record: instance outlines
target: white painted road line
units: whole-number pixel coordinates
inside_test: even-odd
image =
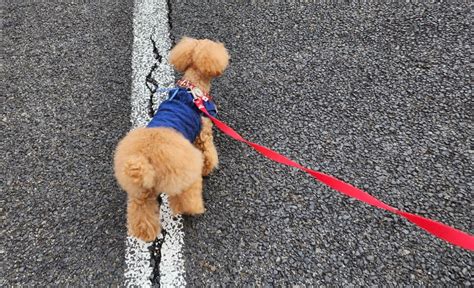
[[[153,69],[152,76],[161,87],[171,87],[174,83],[173,71],[167,61],[167,57],[171,46],[169,34],[168,11],[166,0],[135,0],[134,9],[133,29],[134,33],[132,60],[131,122],[133,128],[145,126],[149,120],[147,107],[148,103],[149,91],[146,85],[146,77]],[[161,261],[154,265],[159,265],[160,283],[161,287],[182,287],[186,284],[184,276],[184,259],[181,252],[182,250],[184,234],[182,228],[182,217],[172,217],[165,196],[161,208],[162,227],[166,232],[161,249]],[[153,284],[152,281],[154,269],[151,265],[151,243],[146,243],[132,237],[128,237],[126,243],[126,269],[124,277],[126,286],[149,287]],[[151,38],[155,43],[156,51],[162,58],[160,63],[159,57],[155,57]],[[163,99],[159,99],[155,101],[158,103]]]

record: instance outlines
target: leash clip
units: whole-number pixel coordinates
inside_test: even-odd
[[[194,98],[194,100],[193,101],[198,108],[198,109],[202,110],[206,108],[205,107],[203,101],[205,99],[201,99],[204,97],[197,97],[199,98]]]
[[[209,98],[205,96],[205,95],[202,90],[197,87],[195,87],[190,90],[190,91],[193,96],[194,99],[201,99],[205,102],[209,101]]]

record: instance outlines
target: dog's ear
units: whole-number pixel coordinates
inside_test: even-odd
[[[193,52],[195,48],[198,43],[198,40],[191,38],[187,37],[183,37],[170,52],[169,61],[175,68],[177,71],[182,72],[184,71],[191,65],[193,56]]]
[[[222,43],[214,42],[210,40],[205,39],[203,40],[198,40],[198,43],[194,50],[193,59],[193,65],[197,69],[203,74],[207,76],[214,77],[220,76],[227,67],[229,60],[229,55],[226,49]]]

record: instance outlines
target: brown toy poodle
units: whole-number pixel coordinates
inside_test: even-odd
[[[213,142],[212,122],[194,106],[193,99],[197,95],[207,95],[205,106],[212,115],[216,113],[215,105],[208,94],[212,78],[220,76],[228,65],[229,55],[223,44],[204,39],[200,40],[184,37],[170,52],[170,63],[180,72],[184,72],[181,83],[178,80],[178,87],[170,92],[169,98],[161,104],[152,120],[147,127],[138,128],[131,131],[120,141],[115,151],[114,164],[115,175],[119,184],[128,193],[127,220],[129,234],[145,241],[153,241],[160,232],[158,197],[159,193],[166,193],[169,197],[169,204],[174,214],[202,214],[205,210],[202,195],[202,176],[207,176],[218,164],[217,152]]]

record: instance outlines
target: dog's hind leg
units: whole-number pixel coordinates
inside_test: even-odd
[[[212,127],[213,125],[211,120],[206,117],[202,117],[202,128],[199,134],[194,143],[195,146],[200,150],[201,150],[204,156],[204,163],[203,168],[202,175],[205,176],[209,175],[212,171],[212,170],[216,168],[218,164],[218,155],[213,140]]]
[[[172,210],[173,214],[185,214],[192,215],[201,214],[205,212],[204,204],[202,194],[202,178],[198,178],[200,179],[192,184],[189,188],[185,190],[181,193],[173,196],[169,196],[169,205]]]
[[[140,193],[129,193],[127,209],[128,234],[146,241],[153,241],[158,235],[160,231],[159,216],[159,208],[157,200],[157,195],[150,188],[149,190],[145,190]]]

